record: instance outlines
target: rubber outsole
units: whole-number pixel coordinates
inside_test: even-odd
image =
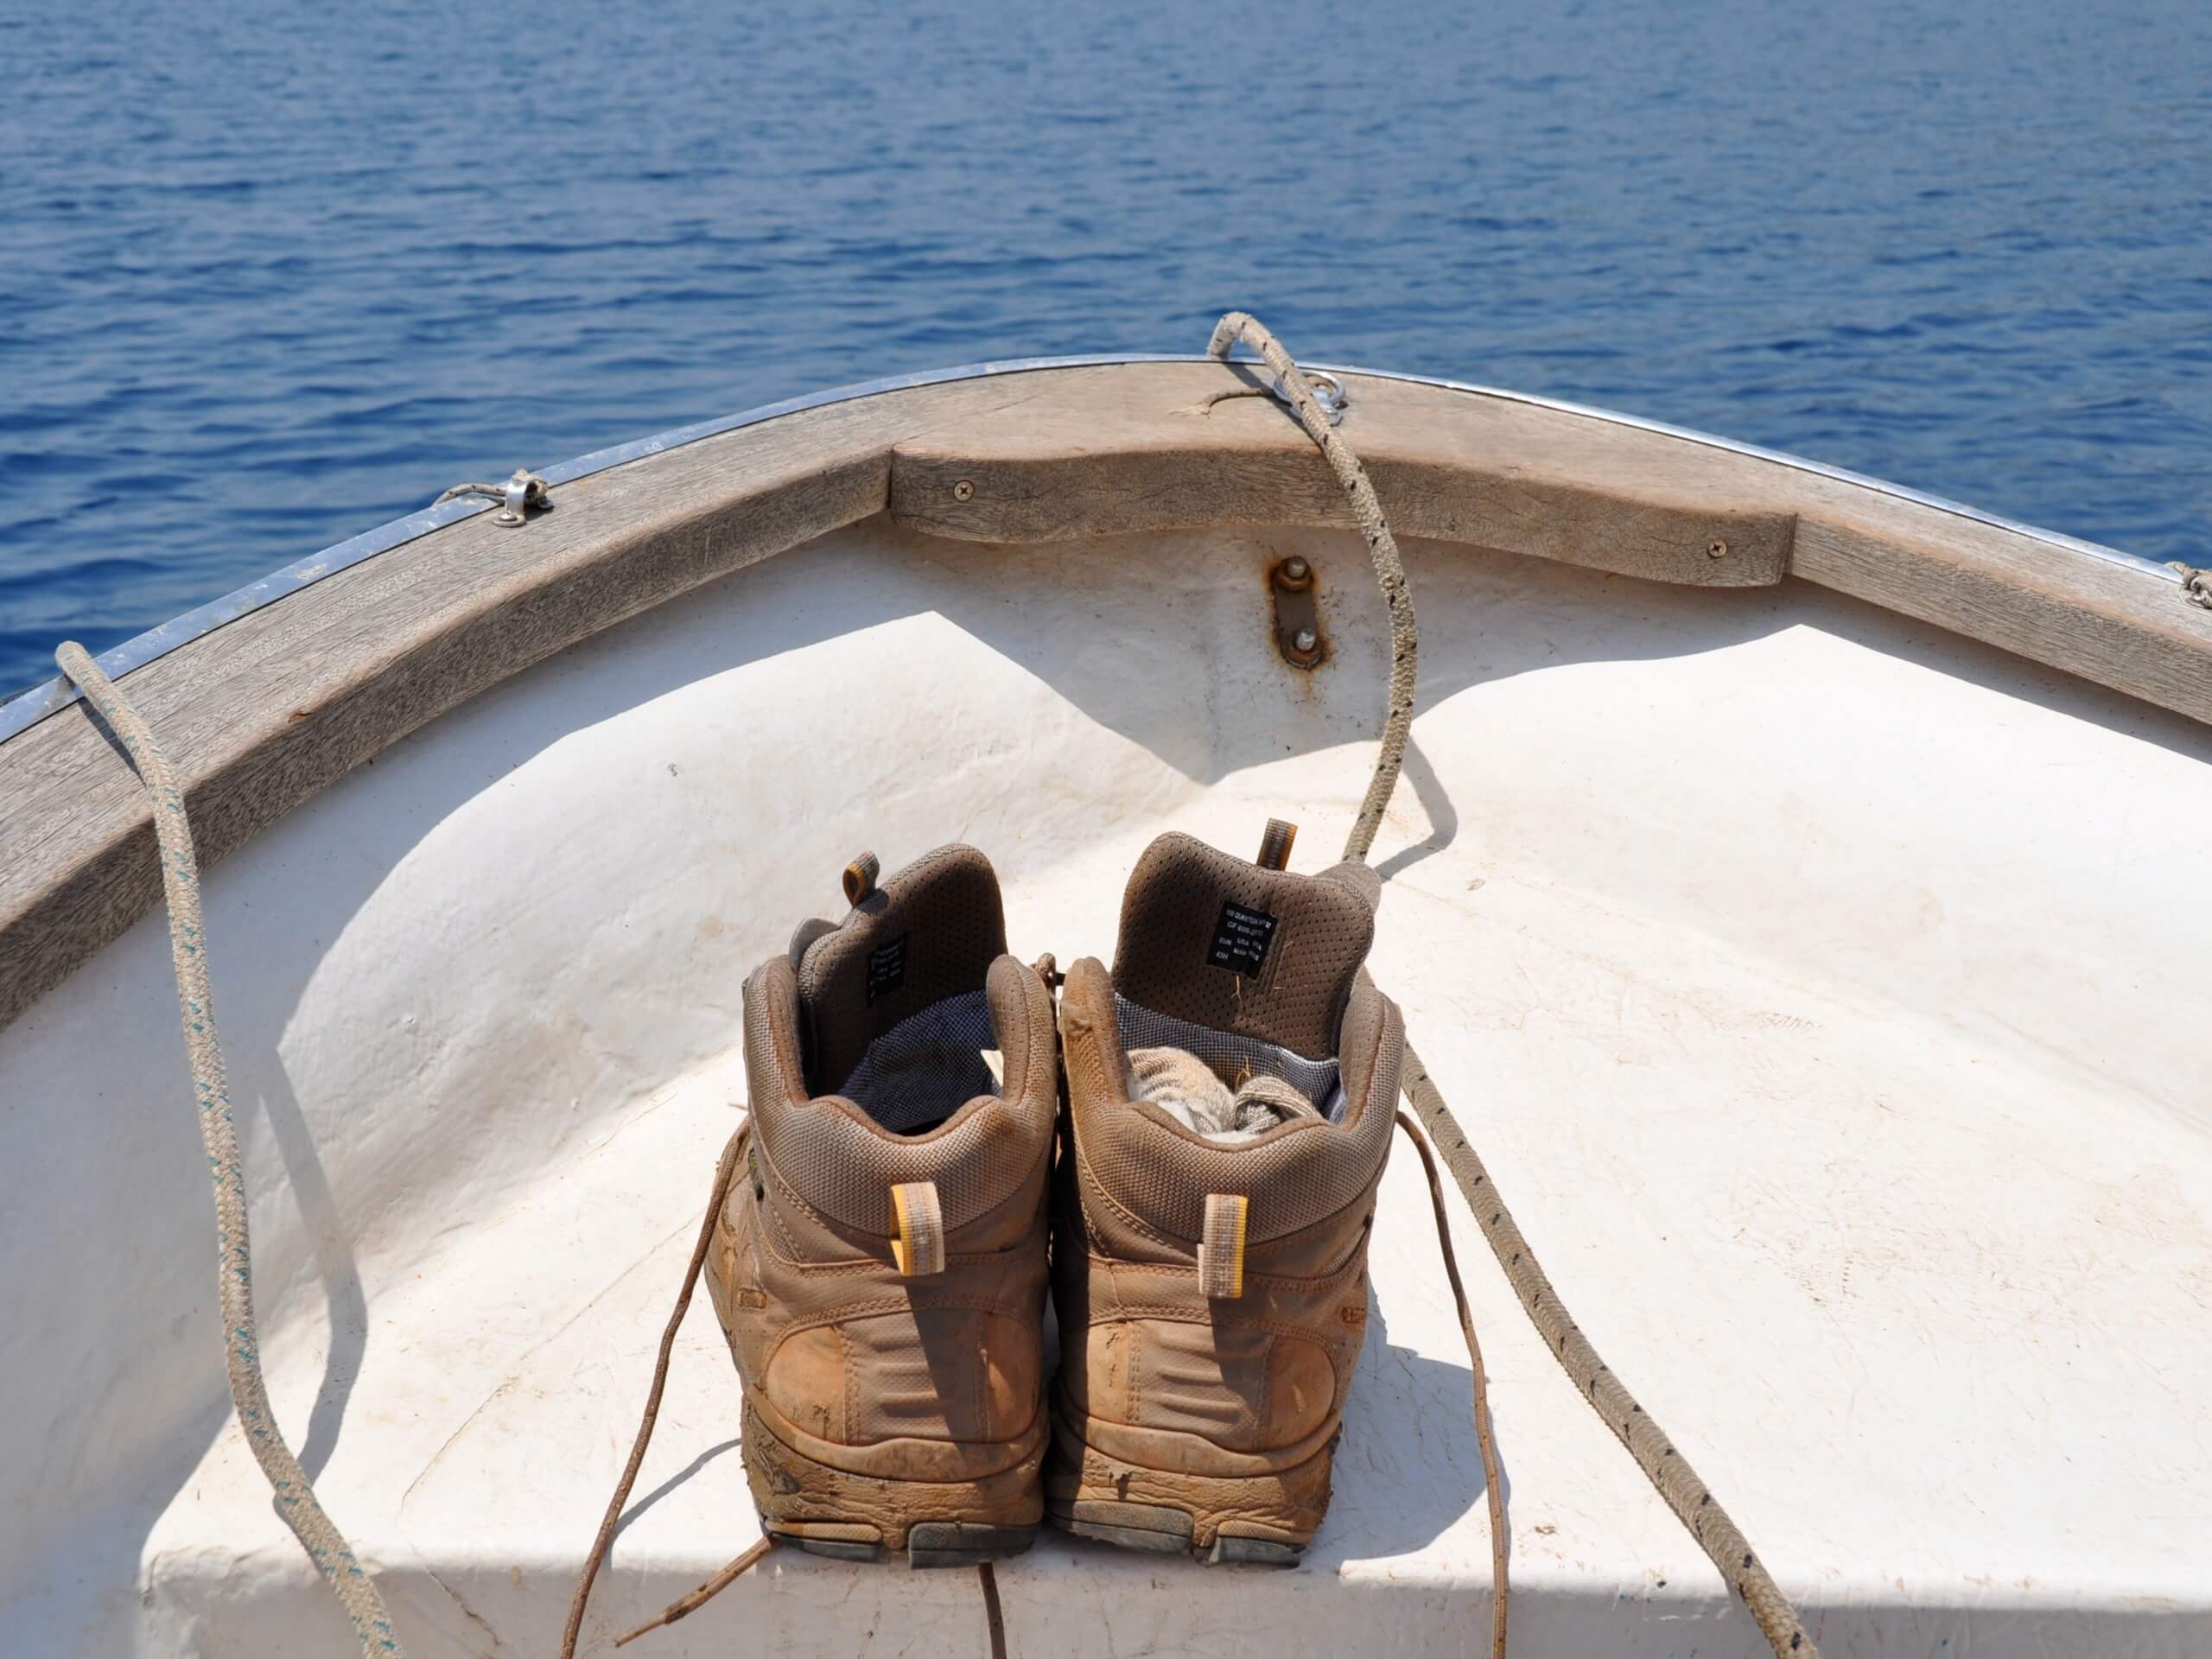
[[[779,1530],[764,1518],[764,1529],[779,1541],[820,1556],[851,1561],[874,1562],[905,1555],[910,1569],[969,1567],[1021,1554],[1031,1548],[1039,1529],[1034,1526],[998,1526],[956,1522],[917,1522],[911,1526],[904,1551],[868,1541],[809,1536]]]
[[[1087,1444],[1065,1418],[1057,1419],[1045,1473],[1045,1518],[1059,1530],[1147,1554],[1187,1554],[1204,1564],[1296,1567],[1326,1510],[1333,1441],[1303,1465],[1270,1475],[1223,1477],[1152,1469],[1110,1456]]]
[[[1306,1546],[1272,1538],[1239,1535],[1230,1529],[1235,1522],[1222,1522],[1210,1543],[1201,1545],[1194,1540],[1195,1522],[1191,1513],[1165,1506],[1140,1504],[1112,1500],[1077,1500],[1065,1503],[1048,1501],[1047,1517],[1056,1529],[1126,1548],[1149,1553],[1188,1554],[1206,1566],[1245,1565],[1284,1568],[1298,1566]]]
[[[741,1454],[764,1532],[783,1542],[830,1559],[872,1562],[904,1557],[911,1568],[971,1566],[1024,1552],[1033,1544],[1043,1516],[1038,1475],[1046,1446],[1041,1436],[1033,1451],[998,1473],[971,1481],[909,1481],[852,1474],[817,1461],[785,1443],[765,1422],[749,1396],[744,1408]]]

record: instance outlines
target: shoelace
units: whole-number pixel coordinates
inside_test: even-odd
[[[1411,1141],[1422,1162],[1431,1198],[1440,1252],[1471,1360],[1473,1420],[1484,1470],[1491,1543],[1493,1659],[1504,1659],[1507,1648],[1510,1542],[1506,1530],[1503,1484],[1488,1401],[1485,1373],[1480,1346],[1452,1247],[1446,1203],[1437,1166],[1429,1142],[1414,1120],[1402,1110],[1396,1113],[1396,1123]]]
[[[719,1159],[706,1211],[679,1292],[661,1338],[652,1378],[630,1456],[614,1489],[572,1597],[559,1659],[574,1659],[593,1586],[607,1554],[642,1465],[656,1424],[675,1343],[688,1311],[736,1168],[741,1161],[750,1128],[749,1122],[734,1132]],[[652,1630],[677,1622],[696,1611],[766,1556],[779,1542],[772,1535],[764,1535],[692,1591],[642,1624],[615,1638],[617,1649]],[[978,1566],[992,1659],[1006,1659],[1003,1616],[992,1564],[986,1560]]]
[[[1603,1361],[1566,1310],[1471,1143],[1410,1045],[1404,1056],[1402,1090],[1441,1145],[1444,1157],[1494,1254],[1548,1350],[1605,1423],[1630,1451],[1637,1465],[1751,1612],[1777,1659],[1818,1659],[1818,1650],[1795,1610],[1730,1516],[1672,1442]],[[1434,1166],[1423,1151],[1433,1192],[1441,1207]]]
[[[591,1589],[610,1548],[623,1510],[632,1490],[655,1427],[674,1346],[711,1244],[715,1221],[724,1206],[734,1173],[742,1156],[750,1128],[749,1121],[733,1135],[718,1160],[709,1199],[677,1300],[663,1332],[652,1382],[629,1458],[615,1487],[573,1594],[561,1649],[561,1659],[574,1659]],[[762,1558],[775,1541],[766,1535],[700,1586],[652,1620],[618,1639],[619,1647],[646,1630],[683,1618]]]
[[[750,1124],[734,1133],[718,1161],[709,1203],[677,1297],[661,1338],[651,1385],[628,1460],[619,1478],[574,1592],[560,1659],[574,1659],[590,1595],[639,1475],[657,1421],[676,1339],[689,1310],[734,1171],[743,1154]],[[1438,1166],[1427,1140],[1412,1117],[1399,1110],[1396,1123],[1412,1142],[1425,1169],[1445,1270],[1471,1359],[1473,1419],[1484,1468],[1492,1545],[1492,1659],[1504,1659],[1508,1626],[1508,1554],[1502,1478],[1494,1441],[1481,1349],[1456,1259]],[[766,1535],[696,1588],[652,1618],[615,1639],[617,1648],[694,1612],[768,1554],[778,1541]],[[992,1659],[1007,1659],[1003,1612],[992,1564],[985,1560],[978,1567]]]
[[[653,1375],[630,1455],[613,1491],[573,1593],[560,1659],[574,1659],[590,1594],[637,1479],[657,1421],[676,1339],[688,1312],[735,1170],[742,1160],[750,1123],[735,1131],[721,1155],[698,1236],[658,1351]],[[1471,1361],[1472,1414],[1483,1466],[1491,1540],[1493,1659],[1505,1659],[1508,1630],[1509,1560],[1502,1476],[1495,1444],[1481,1349],[1456,1257],[1440,1178],[1430,1143],[1414,1120],[1401,1109],[1395,1118],[1423,1163],[1443,1264]],[[766,1535],[694,1590],[614,1641],[618,1648],[694,1612],[768,1554],[778,1541]],[[986,1560],[978,1566],[991,1659],[1007,1659],[1003,1612],[992,1564]],[[1055,976],[1049,955],[1036,965],[1049,984]]]

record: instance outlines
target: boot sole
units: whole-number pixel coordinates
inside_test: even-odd
[[[1098,1451],[1063,1423],[1055,1423],[1052,1452],[1046,1470],[1046,1517],[1056,1529],[1136,1551],[1190,1554],[1205,1564],[1295,1567],[1317,1529],[1328,1503],[1333,1444],[1291,1470],[1260,1476],[1215,1477],[1147,1468]]]
[[[976,1481],[910,1481],[859,1475],[831,1467],[791,1447],[767,1427],[747,1400],[741,1451],[766,1533],[812,1554],[845,1560],[875,1561],[903,1555],[912,1568],[969,1566],[1022,1553],[1032,1547],[1042,1517],[1039,1479],[1045,1442],[1010,1468]]]

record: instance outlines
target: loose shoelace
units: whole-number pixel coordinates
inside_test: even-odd
[[[1507,1532],[1502,1478],[1496,1449],[1481,1350],[1453,1250],[1445,1199],[1435,1160],[1427,1137],[1404,1111],[1396,1112],[1397,1125],[1411,1141],[1422,1163],[1431,1198],[1440,1252],[1471,1360],[1473,1420],[1484,1470],[1491,1543],[1493,1659],[1504,1659],[1507,1646],[1510,1542]]]
[[[573,1593],[560,1659],[574,1659],[589,1596],[639,1475],[657,1420],[677,1336],[686,1316],[749,1130],[749,1123],[733,1135],[718,1162],[709,1203],[676,1302],[663,1333],[639,1429]],[[1452,1243],[1445,1198],[1434,1157],[1427,1139],[1413,1119],[1400,1110],[1396,1123],[1412,1141],[1425,1169],[1445,1269],[1471,1359],[1473,1417],[1484,1474],[1492,1547],[1492,1659],[1503,1659],[1506,1647],[1508,1595],[1508,1549],[1502,1481],[1493,1437],[1480,1347]],[[614,1641],[617,1648],[694,1612],[768,1554],[778,1541],[766,1535],[694,1590]],[[1006,1659],[1004,1618],[993,1567],[987,1560],[978,1567],[992,1659]]]
[[[613,1493],[573,1594],[561,1649],[561,1659],[574,1659],[591,1590],[610,1549],[621,1515],[629,1499],[656,1425],[675,1343],[694,1294],[734,1171],[741,1159],[750,1123],[735,1131],[719,1159],[709,1199],[680,1290],[662,1337],[646,1400],[628,1460]],[[764,1558],[776,1546],[776,1538],[766,1535],[698,1586],[654,1617],[615,1639],[618,1649],[653,1630],[677,1622],[706,1603]],[[989,1593],[995,1606],[995,1586]]]
[[[718,1160],[709,1199],[681,1287],[660,1342],[651,1385],[628,1460],[613,1493],[573,1594],[560,1659],[574,1659],[591,1590],[606,1558],[639,1471],[657,1421],[675,1343],[688,1311],[735,1171],[741,1160],[750,1126],[748,1122],[734,1134]],[[779,1541],[766,1535],[693,1590],[650,1619],[617,1637],[613,1646],[622,1647],[647,1632],[677,1622],[699,1608],[766,1557]],[[978,1565],[992,1659],[1006,1659],[1003,1617],[992,1565],[987,1560]]]

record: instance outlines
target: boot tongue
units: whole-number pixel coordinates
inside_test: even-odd
[[[956,843],[933,851],[875,887],[871,874],[843,921],[805,940],[798,958],[798,1001],[808,1092],[816,1095],[839,1090],[872,1044],[901,1022],[946,1000],[982,992],[990,964],[1006,950],[1003,907],[995,871],[981,852]]]
[[[1154,1013],[1277,1046],[1311,1060],[1332,1058],[1338,1052],[1338,1025],[1373,937],[1374,910],[1353,880],[1332,872],[1314,877],[1262,868],[1173,832],[1156,840],[1140,860],[1126,891],[1113,969],[1114,988],[1122,997]]]

